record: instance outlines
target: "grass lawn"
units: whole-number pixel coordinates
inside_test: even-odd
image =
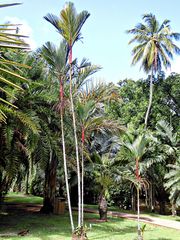
[[[70,240],[71,238],[69,221],[68,212],[64,215],[47,215],[38,213],[13,211],[7,212],[4,208],[4,210],[0,212],[0,236],[4,239],[13,239],[36,240]],[[132,240],[136,237],[137,225],[136,221],[118,218],[114,218],[110,217],[108,222],[103,222],[105,223],[95,221],[100,217],[95,214],[85,214],[85,223],[89,228],[91,224],[91,228],[88,233],[89,240]],[[174,229],[164,228],[147,224],[145,233],[144,238],[146,240],[179,240],[180,232]],[[21,197],[18,193],[18,196],[8,196],[6,200],[12,202],[11,199],[17,200],[18,198],[19,202],[31,203],[28,198],[26,202],[26,196]],[[28,235],[24,236],[17,236],[17,233],[27,228],[29,231]],[[31,196],[34,203],[37,203],[37,199]],[[74,213],[74,218],[77,219],[77,213]],[[42,198],[41,201],[42,204]]]
[[[176,216],[174,217],[171,215],[161,215],[157,213],[151,213],[143,211],[143,213],[141,210],[141,216],[143,217],[152,216],[150,217],[155,217],[163,219],[178,221],[180,221],[180,216]],[[126,213],[135,214],[133,211],[129,210],[120,209],[120,208],[116,206],[112,206],[108,208],[110,209],[108,210],[113,211]],[[98,208],[98,206],[96,205],[91,205],[85,204],[85,207],[88,208],[94,209],[97,210]]]
[[[71,240],[70,231],[69,218],[67,214],[63,216],[49,215],[45,215],[37,213],[31,214],[18,214],[0,215],[0,234],[6,234],[3,238],[11,240],[9,239],[40,240]],[[133,240],[136,235],[136,222],[134,221],[116,218],[109,218],[109,221],[105,223],[96,223],[94,219],[98,219],[98,216],[94,214],[85,214],[86,222],[88,227],[91,223],[92,228],[88,233],[89,240]],[[147,225],[145,236],[145,240],[178,240],[179,238],[180,231],[152,226],[153,225]],[[21,237],[19,236],[12,236],[25,229],[29,229],[29,235]],[[75,215],[76,219],[77,217],[76,213]]]
[[[39,197],[31,195],[25,195],[21,193],[17,193],[11,192],[12,193],[8,193],[5,198],[5,202],[12,203],[27,203],[38,204],[42,204],[43,202],[43,198],[41,197]]]

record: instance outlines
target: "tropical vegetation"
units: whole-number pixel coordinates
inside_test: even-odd
[[[179,54],[180,50],[174,42],[180,39],[180,34],[172,31],[169,20],[164,20],[161,25],[154,14],[143,15],[144,23],[140,23],[127,32],[134,35],[130,43],[138,43],[132,50],[133,56],[132,65],[141,62],[141,68],[151,75],[137,81],[130,79],[119,80],[118,85],[93,82],[93,76],[101,70],[100,66],[91,62],[85,58],[81,59],[72,55],[74,44],[82,38],[81,31],[90,15],[87,11],[77,13],[73,3],[68,2],[58,16],[48,13],[44,18],[55,27],[63,39],[56,45],[51,42],[47,42],[37,50],[31,51],[25,41],[26,36],[17,34],[17,24],[2,24],[0,32],[0,134],[0,198],[3,204],[8,205],[7,194],[14,192],[25,193],[26,195],[39,197],[36,202],[43,205],[40,208],[40,221],[47,222],[47,227],[55,224],[55,232],[59,239],[86,239],[91,239],[103,234],[97,225],[89,230],[87,218],[97,218],[97,215],[85,214],[85,206],[98,205],[99,218],[105,228],[117,231],[117,237],[111,239],[124,239],[124,233],[131,237],[137,236],[138,240],[143,239],[145,227],[140,223],[140,214],[143,210],[153,213],[180,215],[180,170],[179,147],[179,95],[180,73],[171,73],[168,77],[164,71],[169,67],[174,54]],[[135,223],[128,220],[124,222],[109,217],[108,208],[117,206],[122,211],[132,211],[137,213],[137,231]],[[59,214],[59,205],[67,202],[68,213],[61,217],[51,214]],[[150,239],[148,230],[156,228],[148,225],[146,239]],[[33,223],[32,215],[29,220],[25,219],[26,225]],[[0,7],[8,7],[19,4],[1,4]],[[3,221],[5,213],[3,207],[0,211]],[[36,229],[33,234],[34,239],[39,236]],[[39,221],[35,216],[34,222]],[[123,224],[122,231],[119,224]],[[160,237],[158,233],[154,238]],[[132,223],[134,227],[130,229]],[[65,234],[60,234],[64,230]]]

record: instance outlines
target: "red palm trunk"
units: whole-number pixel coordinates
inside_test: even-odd
[[[83,144],[84,144],[85,138],[85,130],[83,126],[82,127],[82,134],[81,139]]]

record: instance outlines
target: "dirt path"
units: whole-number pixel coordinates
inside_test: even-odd
[[[180,222],[178,221],[163,219],[159,219],[161,218],[146,216],[148,217],[141,216],[140,219],[141,222],[147,223],[163,227],[176,229],[179,230],[180,230]],[[137,220],[137,215],[133,214],[124,213],[112,211],[108,211],[108,216],[118,217],[125,218],[133,220]],[[85,208],[84,210],[85,212],[94,213],[98,213],[98,211],[96,210]]]
[[[38,204],[22,203],[0,203],[0,210],[5,212],[7,211],[8,212],[20,212],[18,213],[30,212],[34,213],[35,212],[39,212],[42,206],[43,205]]]

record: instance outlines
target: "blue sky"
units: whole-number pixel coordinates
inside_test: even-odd
[[[172,29],[177,32],[180,32],[180,13],[179,15],[180,4],[180,0],[174,0],[170,1],[166,0],[116,0],[112,1],[98,0],[75,0],[73,1],[78,12],[86,10],[91,14],[89,18],[82,28],[83,42],[77,43],[74,49],[74,57],[77,57],[80,61],[84,56],[94,64],[101,65],[102,69],[96,76],[95,78],[108,82],[118,82],[120,79],[129,78],[137,79],[145,76],[144,72],[139,70],[139,66],[131,66],[131,52],[132,46],[128,46],[128,42],[132,36],[125,34],[125,30],[132,28],[136,24],[141,21],[142,14],[151,12],[156,15],[157,19],[161,22],[165,19],[171,20]],[[24,23],[24,31],[30,35],[31,42],[34,47],[39,47],[47,41],[51,41],[58,45],[60,41],[60,36],[53,27],[42,18],[48,13],[52,13],[58,16],[60,11],[63,7],[66,1],[62,0],[24,0],[23,5],[14,7],[1,9],[1,23],[8,19],[10,19]],[[172,65],[172,71],[180,72],[180,57],[176,57]],[[14,1],[4,0],[3,3],[15,2]]]

